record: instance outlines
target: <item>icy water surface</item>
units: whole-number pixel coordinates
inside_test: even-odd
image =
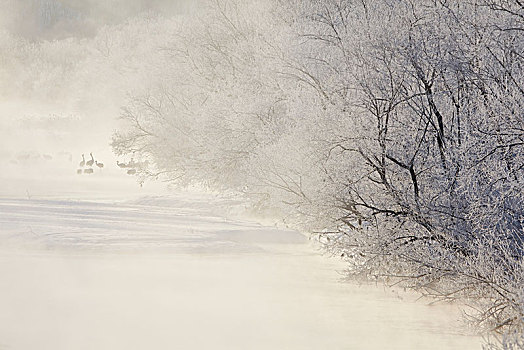
[[[231,221],[215,214],[216,208],[229,203],[205,195],[184,193],[170,196],[146,196],[136,199],[95,200],[4,198],[0,199],[0,342],[2,349],[334,349],[479,349],[479,338],[461,335],[457,310],[449,306],[427,306],[404,295],[404,300],[379,288],[341,283],[337,262],[321,256],[300,233],[239,220]]]

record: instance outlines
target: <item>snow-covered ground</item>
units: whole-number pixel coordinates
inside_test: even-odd
[[[74,166],[58,177],[44,161],[38,177],[31,165],[3,165],[3,184],[0,194],[0,349],[18,350],[103,349],[454,349],[480,349],[480,338],[463,334],[457,308],[447,305],[429,305],[408,294],[385,291],[381,288],[341,282],[341,262],[324,256],[301,234],[225,215],[229,208],[242,205],[231,200],[195,192],[167,193],[161,185],[138,187],[132,178],[111,166],[91,175],[76,175]]]

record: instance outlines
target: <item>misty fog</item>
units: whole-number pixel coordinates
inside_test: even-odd
[[[168,17],[175,15],[189,14],[197,5],[199,1],[176,0],[178,1],[158,0],[109,0],[105,1],[93,0],[66,0],[62,1],[34,0],[25,1],[3,0],[3,10],[0,19],[0,23],[3,29],[33,41],[62,39],[74,37],[93,37],[102,26],[119,24],[141,13],[148,12],[153,15],[160,15]]]
[[[245,8],[232,1],[212,3],[225,13],[210,13],[206,0],[0,0],[0,257],[0,349],[287,349],[478,349],[480,341],[461,319],[461,312],[454,303],[429,305],[431,299],[418,300],[412,292],[386,290],[373,284],[342,280],[347,266],[340,258],[344,254],[326,254],[311,233],[340,213],[339,208],[319,209],[308,215],[306,209],[325,202],[322,196],[336,193],[320,175],[328,171],[315,166],[320,156],[311,145],[324,145],[331,129],[342,130],[347,127],[342,120],[325,129],[324,116],[333,108],[322,103],[291,78],[294,74],[273,65],[281,58],[285,67],[300,63],[287,58],[288,53],[309,55],[310,51],[290,42],[289,29],[273,26],[274,9],[264,1],[253,1]],[[321,111],[307,123],[303,110]],[[230,22],[227,13],[250,18]],[[283,165],[292,170],[282,176],[279,172]],[[227,23],[207,23],[223,16]]]
[[[109,147],[111,135],[117,126],[120,109],[130,94],[147,89],[145,76],[157,69],[159,47],[165,30],[172,18],[187,16],[196,9],[196,2],[150,1],[55,1],[35,0],[29,1],[5,0],[2,5],[0,35],[2,48],[0,74],[2,78],[0,106],[0,153],[6,161],[4,175],[16,165],[51,165],[37,176],[51,173],[55,176],[54,170],[74,167],[80,160],[81,153],[95,152],[112,163],[115,161]],[[38,169],[29,167],[23,169],[21,176],[27,176]]]

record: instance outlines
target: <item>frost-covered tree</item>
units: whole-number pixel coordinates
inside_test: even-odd
[[[298,63],[293,56],[292,28],[274,2],[252,2],[216,1],[203,14],[162,47],[166,60],[162,70],[164,75],[147,93],[133,98],[123,111],[122,118],[128,121],[128,127],[115,134],[112,145],[118,154],[129,154],[149,160],[150,167],[141,173],[142,178],[160,175],[179,184],[202,183],[212,188],[234,190],[242,193],[255,203],[258,209],[283,210],[279,213],[303,228],[312,223],[317,227],[322,226],[312,211],[322,212],[327,221],[334,219],[332,205],[320,205],[326,201],[332,201],[333,196],[327,194],[330,189],[324,185],[324,191],[319,190],[322,180],[328,177],[322,164],[325,155],[316,145],[323,138],[314,130],[322,131],[322,119],[307,111],[319,109],[319,100],[297,79],[296,68]]]
[[[339,176],[346,184],[345,192],[339,194],[340,206],[346,210],[340,233],[327,235],[329,246],[349,257],[359,256],[354,261],[362,271],[375,275],[406,279],[408,284],[444,298],[473,295],[484,298],[480,321],[493,321],[492,326],[522,326],[521,296],[524,276],[522,266],[524,160],[523,156],[522,71],[522,15],[524,10],[518,2],[491,2],[385,1],[341,1],[313,2],[303,5],[302,34],[310,41],[304,50],[304,62],[309,65],[307,71],[318,83],[316,89],[332,107],[335,118],[345,119],[350,127],[333,146],[332,156],[347,167]],[[362,221],[365,227],[356,227]]]

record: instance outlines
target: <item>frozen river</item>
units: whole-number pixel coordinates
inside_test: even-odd
[[[30,182],[22,176],[10,179],[0,199],[0,349],[18,350],[103,349],[444,349],[480,349],[479,338],[465,335],[461,328],[459,310],[449,305],[431,306],[406,293],[396,294],[374,286],[363,286],[341,282],[341,262],[323,256],[304,236],[294,231],[265,226],[248,220],[228,218],[224,213],[238,203],[204,194],[187,192],[167,195],[156,189],[140,189],[127,177],[109,177],[102,182],[97,174],[93,178],[69,176],[56,180],[43,178]]]

